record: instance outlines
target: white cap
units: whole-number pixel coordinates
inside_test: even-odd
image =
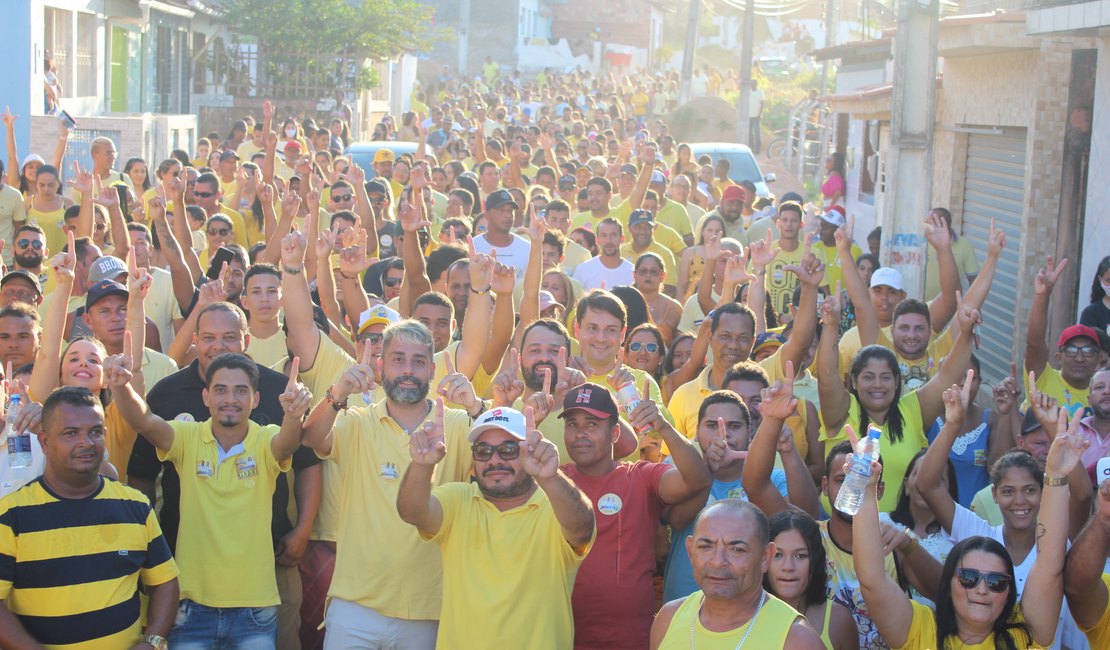
[[[377,324],[384,324],[388,325],[402,320],[400,314],[394,310],[383,304],[378,304],[366,310],[360,314],[358,333],[361,334],[370,326]]]
[[[553,295],[548,290],[539,290],[539,296],[540,310],[541,312],[557,304],[558,304]]]
[[[899,291],[904,291],[904,281],[903,277],[899,271],[890,267],[882,267],[873,272],[870,283],[870,287],[873,288],[880,286],[889,286]]]
[[[511,408],[503,407],[490,410],[480,416],[475,422],[468,435],[468,442],[472,443],[476,441],[479,436],[487,430],[496,429],[503,430],[523,442],[526,438],[526,432],[525,417],[521,412]]]
[[[34,153],[26,155],[20,166],[21,170],[27,166],[31,162],[37,162],[44,165],[45,161],[41,155]]]

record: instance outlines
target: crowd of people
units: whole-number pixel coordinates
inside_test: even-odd
[[[380,120],[373,139],[384,141],[365,169],[346,153],[351,112],[339,99],[326,127],[272,105],[164,160],[129,159],[120,172],[111,139],[92,140],[92,169],[65,164],[65,127],[50,165],[36,152],[19,159],[12,114],[6,113],[8,162],[0,184],[0,353],[7,407],[0,478],[0,642],[3,648],[438,648],[621,649],[666,648],[1109,648],[1110,640],[1110,444],[1110,257],[1101,264],[1083,320],[1048,340],[1048,304],[1067,261],[1049,259],[1036,277],[1022,368],[983,392],[978,348],[980,320],[1007,238],[993,227],[981,265],[941,206],[922,216],[935,292],[910,297],[900,271],[883,266],[880,235],[855,232],[834,181],[818,195],[760,196],[751,180],[732,181],[727,161],[697,158],[648,110],[653,82],[547,71],[529,80],[492,71],[470,82],[445,75],[414,97],[414,112]],[[845,480],[869,474],[858,514],[834,507]],[[853,464],[855,443],[877,428],[881,457]],[[394,141],[416,142],[415,154],[395,152]]]

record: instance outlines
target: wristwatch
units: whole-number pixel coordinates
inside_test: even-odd
[[[1054,477],[1044,476],[1044,486],[1049,487],[1057,487],[1064,486],[1068,485],[1069,481],[1067,477]]]
[[[168,643],[167,639],[161,636],[153,634],[149,634],[143,638],[143,642],[149,644],[157,650],[168,650]]]
[[[348,399],[344,399],[342,402],[336,400],[333,392],[333,388],[329,386],[325,393],[325,399],[336,412],[348,410]]]

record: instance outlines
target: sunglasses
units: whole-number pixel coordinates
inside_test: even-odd
[[[230,229],[222,228],[220,229],[208,229],[206,234],[213,236],[227,236],[231,233]]]
[[[353,196],[352,194],[332,194],[331,197],[334,202],[339,202],[351,200]]]
[[[216,195],[216,192],[206,192],[194,191],[194,196],[200,198],[205,199],[213,197]]]
[[[642,349],[649,353],[655,353],[659,348],[658,344],[654,343],[642,343],[637,341],[629,344],[629,350],[633,352],[638,352]]]
[[[362,336],[361,339],[368,342],[372,345],[376,345],[380,343],[383,339],[384,334],[380,333],[370,333]]]
[[[40,240],[31,240],[27,238],[22,239],[18,240],[17,244],[19,248],[24,249],[30,247],[37,251],[44,249],[44,242]]]
[[[1068,358],[1076,358],[1080,353],[1084,357],[1089,359],[1094,357],[1098,354],[1099,348],[1092,346],[1077,346],[1067,345],[1062,348],[1063,354]]]
[[[390,288],[395,287],[401,284],[402,279],[398,278],[383,278],[383,285]]]
[[[520,453],[520,442],[508,441],[495,447],[486,443],[474,443],[472,446],[472,459],[484,462],[491,460],[495,451],[500,458],[504,460],[513,460],[519,457]]]
[[[963,568],[957,568],[955,572],[961,586],[966,590],[971,590],[977,587],[980,581],[985,581],[988,590],[995,593],[1005,593],[1009,588],[1013,579],[1010,575],[992,572],[981,572],[975,569]]]

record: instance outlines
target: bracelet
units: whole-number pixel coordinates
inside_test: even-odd
[[[325,399],[332,407],[336,412],[348,410],[348,399],[344,399],[342,402],[336,401],[332,388],[330,385],[326,390],[325,395]]]
[[[900,552],[905,555],[910,553],[917,549],[920,545],[920,540],[918,536],[911,531],[907,531],[907,535],[911,541],[907,544],[907,548],[901,549],[900,548]]]
[[[472,415],[469,414],[472,420],[475,420],[485,413],[490,407],[493,401],[480,400],[480,408],[476,414]]]
[[[1069,482],[1067,477],[1050,477],[1046,475],[1044,478],[1044,486],[1049,487],[1055,487],[1066,486]]]
[[[479,290],[472,287],[470,289],[471,292],[477,295],[483,295],[489,293],[492,285],[488,285],[485,289]]]
[[[305,267],[304,263],[297,267],[292,267],[282,264],[282,272],[286,274],[292,275],[296,275],[302,273]]]

